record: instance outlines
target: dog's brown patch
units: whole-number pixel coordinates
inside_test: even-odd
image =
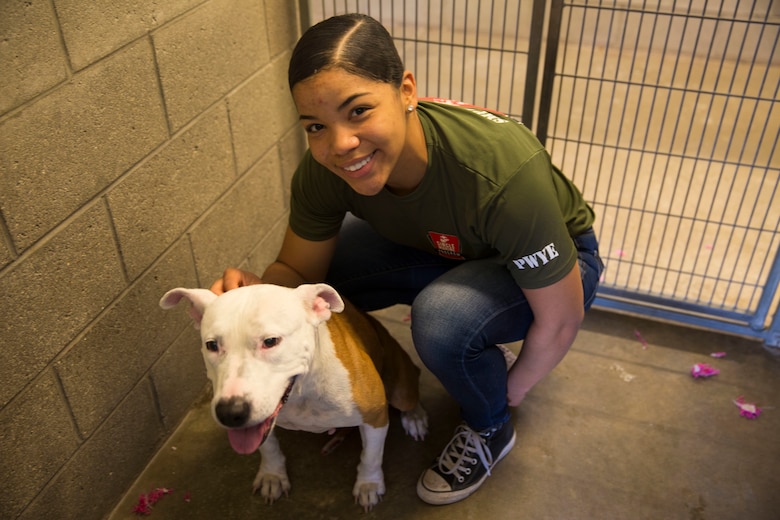
[[[357,310],[346,301],[346,308],[342,313],[334,314],[327,323],[333,341],[337,356],[349,373],[353,396],[365,423],[376,428],[387,425],[389,420],[387,410],[387,403],[402,411],[408,411],[415,407],[419,398],[418,382],[419,378],[419,370],[397,342],[376,319]]]

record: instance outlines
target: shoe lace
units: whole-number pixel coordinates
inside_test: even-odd
[[[471,473],[471,467],[477,464],[477,456],[489,474],[493,459],[492,454],[484,438],[465,425],[460,425],[456,430],[455,434],[440,456],[438,462],[439,469],[442,473],[454,475],[461,482],[466,478],[462,475]]]

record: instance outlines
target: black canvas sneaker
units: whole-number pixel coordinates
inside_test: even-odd
[[[478,489],[490,474],[491,470],[513,447],[516,439],[516,434],[512,424],[508,421],[500,426],[480,432],[474,431],[464,423],[457,428],[454,436],[434,464],[421,475],[417,487],[418,496],[427,503],[437,505],[450,504],[468,497]]]

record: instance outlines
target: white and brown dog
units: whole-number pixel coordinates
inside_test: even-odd
[[[332,431],[336,428],[358,426],[363,444],[353,496],[366,511],[376,505],[385,491],[382,467],[384,444],[389,425],[388,404],[400,410],[403,425],[407,433],[419,441],[427,432],[427,415],[420,405],[418,387],[419,371],[408,355],[377,320],[346,304],[332,287],[324,284],[309,284],[293,289],[267,284],[237,288],[218,296],[209,290],[176,288],[166,293],[160,301],[161,308],[170,309],[185,297],[192,304],[189,311],[201,333],[203,357],[214,392],[212,411],[217,422],[227,428],[231,445],[238,453],[249,454],[258,449],[263,459],[253,485],[270,504],[290,489],[284,457],[273,431],[275,424],[287,429],[314,432]]]

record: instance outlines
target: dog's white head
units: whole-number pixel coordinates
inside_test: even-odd
[[[332,312],[342,312],[344,303],[336,291],[326,284],[308,284],[292,289],[269,284],[261,284],[238,288],[218,296],[209,290],[177,288],[167,292],[160,301],[162,309],[170,309],[185,297],[191,304],[189,313],[201,333],[203,358],[214,390],[212,410],[217,421],[229,429],[229,438],[234,449],[240,453],[253,453],[265,440],[273,427],[277,416],[287,399],[297,377],[308,372],[317,339],[317,326],[330,318]]]

